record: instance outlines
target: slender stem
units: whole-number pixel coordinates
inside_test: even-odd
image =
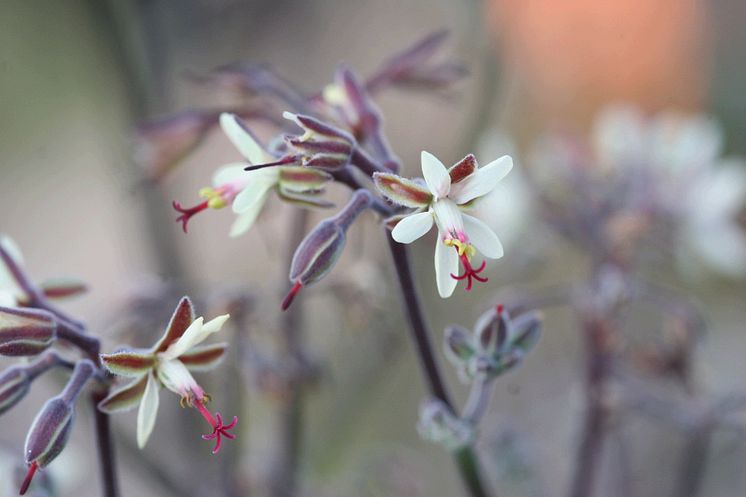
[[[294,366],[305,364],[303,332],[303,303],[301,299],[283,313],[281,319],[281,333],[286,360],[293,365],[292,372],[287,395],[282,399],[279,416],[280,422],[278,435],[280,452],[271,482],[271,496],[276,497],[291,497],[297,494],[299,462],[302,448],[303,430],[304,395],[303,383],[299,373],[300,369]],[[288,242],[286,257],[287,261],[286,267],[290,267],[295,250],[304,237],[310,213],[305,209],[297,209],[293,215],[292,228]]]
[[[477,379],[472,383],[468,399],[463,410],[462,419],[474,425],[477,424],[484,414],[488,406],[493,390],[493,382],[489,379]]]
[[[393,240],[387,231],[387,238],[389,245],[404,302],[404,310],[408,319],[411,336],[415,344],[419,360],[430,394],[445,404],[453,411],[453,404],[447,391],[435,357],[430,334],[425,321],[412,273],[408,253],[406,246]],[[482,480],[477,459],[472,447],[464,447],[454,453],[456,464],[469,495],[473,497],[487,497],[488,495]]]
[[[585,384],[586,390],[586,404],[584,418],[582,424],[581,439],[575,460],[575,468],[569,494],[570,497],[588,497],[592,495],[597,475],[600,465],[603,446],[605,426],[608,416],[604,401],[607,394],[607,382],[610,372],[611,360],[609,347],[610,341],[610,331],[608,323],[600,316],[589,316],[584,319],[583,325],[586,344],[586,355],[587,359]]]
[[[108,415],[100,411],[97,407],[98,403],[106,397],[108,393],[107,391],[92,393],[91,399],[94,416],[95,429],[99,458],[100,470],[104,497],[118,497],[119,493],[116,465],[116,461],[110,423],[110,419]]]

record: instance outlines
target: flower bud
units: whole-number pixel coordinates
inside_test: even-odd
[[[14,366],[5,370],[0,376],[0,415],[10,409],[26,395],[30,389],[31,379],[29,373],[24,367],[18,366]]]
[[[286,143],[299,154],[297,158],[301,165],[326,170],[337,170],[345,167],[349,162],[356,145],[355,139],[347,132],[320,121],[312,117],[285,112],[283,116],[287,119],[292,120],[305,131],[303,135],[286,137]]]
[[[25,445],[25,459],[27,464],[36,463],[38,467],[44,467],[56,457],[64,448],[69,436],[74,416],[73,404],[66,402],[60,397],[55,397],[47,401],[34,420],[28,433]]]
[[[317,282],[329,273],[343,251],[346,240],[346,231],[359,214],[369,207],[372,201],[372,196],[367,190],[357,190],[342,210],[334,217],[321,221],[304,239],[296,250],[291,265],[289,279],[294,284],[282,304],[282,310],[287,309],[301,288]]]
[[[56,337],[56,322],[51,313],[42,310],[26,308],[12,308],[0,307],[0,355],[13,356],[28,356],[35,355],[43,351],[53,343]]]
[[[69,436],[74,417],[74,402],[85,384],[94,373],[95,367],[91,361],[84,360],[78,362],[64,390],[59,395],[48,400],[37,415],[32,424],[27,435],[25,446],[25,463],[41,468],[50,463],[64,448]]]
[[[471,444],[475,437],[474,428],[468,423],[455,416],[450,408],[441,401],[436,399],[431,399],[422,403],[420,407],[419,418],[417,429],[421,437],[432,442],[441,444],[449,450],[457,450]]]

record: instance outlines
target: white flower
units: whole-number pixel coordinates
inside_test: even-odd
[[[294,165],[280,165],[286,163],[269,154],[252,134],[240,122],[235,114],[223,113],[220,117],[220,124],[225,134],[248,162],[227,164],[219,169],[212,178],[213,187],[207,187],[200,190],[199,194],[206,200],[192,208],[183,208],[175,201],[174,208],[182,214],[178,219],[186,233],[188,220],[197,213],[209,208],[219,209],[231,204],[233,212],[238,215],[230,230],[230,237],[237,237],[247,232],[255,222],[270,193],[274,191],[285,201],[308,207],[328,207],[332,204],[316,199],[323,191],[323,187],[332,177],[328,174],[313,168]],[[247,166],[266,166],[246,171]]]
[[[221,315],[205,323],[202,317],[194,319],[191,301],[184,297],[177,307],[167,329],[155,345],[150,350],[126,351],[101,356],[102,363],[109,371],[117,375],[135,378],[132,382],[113,392],[99,404],[99,408],[108,413],[131,409],[139,402],[137,422],[137,440],[140,447],[144,447],[154,428],[159,404],[159,389],[161,384],[180,396],[182,405],[194,406],[214,428],[214,420],[204,408],[208,397],[189,371],[199,371],[212,369],[219,363],[228,344],[222,343],[200,346],[210,335],[220,330],[230,315]]]
[[[427,190],[410,181],[387,174],[375,174],[376,184],[386,196],[404,205],[418,207],[417,211],[401,219],[392,231],[392,238],[401,243],[411,243],[426,234],[435,223],[438,229],[438,239],[435,250],[435,267],[438,292],[445,299],[452,294],[459,279],[468,279],[467,290],[471,288],[472,280],[487,281],[478,275],[484,268],[484,263],[478,268],[472,268],[471,259],[478,250],[486,258],[497,259],[503,256],[503,247],[495,233],[484,223],[476,218],[464,213],[473,201],[493,191],[499,182],[512,169],[512,158],[504,156],[479,169],[473,155],[469,155],[448,170],[433,154],[423,151],[421,155],[423,177],[427,186]],[[464,274],[458,277],[459,261],[464,269]]]
[[[669,112],[647,118],[636,108],[618,105],[609,108],[600,115],[594,128],[594,142],[597,158],[604,167],[618,175],[645,174],[644,185],[651,191],[647,194],[660,216],[673,222],[674,234],[673,242],[677,263],[686,275],[703,276],[703,265],[724,275],[735,277],[746,275],[746,234],[737,221],[746,200],[746,169],[742,163],[720,158],[723,140],[720,128],[712,119],[698,115],[690,116]]]

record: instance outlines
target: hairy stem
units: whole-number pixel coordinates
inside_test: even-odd
[[[408,253],[406,246],[393,240],[387,231],[387,239],[404,301],[404,310],[408,320],[411,336],[414,342],[422,371],[430,394],[445,404],[453,411],[453,404],[447,391],[435,357],[430,334],[425,321],[412,273]],[[470,497],[487,497],[488,494],[483,483],[475,453],[471,447],[464,447],[454,453],[456,465]]]
[[[303,430],[304,393],[303,380],[296,365],[301,365],[305,363],[302,316],[303,312],[303,303],[301,299],[283,313],[281,319],[281,333],[285,357],[293,366],[287,394],[281,401],[278,434],[280,451],[271,482],[271,496],[276,497],[291,497],[297,494],[299,462],[302,448]],[[286,254],[286,266],[290,267],[295,250],[304,238],[310,213],[305,209],[298,209],[293,214],[292,226]]]
[[[488,406],[493,390],[493,382],[489,379],[477,379],[472,383],[470,392],[462,414],[462,419],[474,425],[477,424],[484,414]]]
[[[592,495],[602,456],[605,424],[609,415],[604,404],[611,362],[609,346],[610,342],[610,330],[607,322],[599,316],[584,317],[583,329],[586,343],[586,375],[585,379],[586,401],[584,418],[582,422],[581,439],[575,460],[575,468],[570,490],[569,497],[588,497]]]
[[[103,490],[102,495],[105,497],[118,497],[119,493],[115,455],[110,423],[110,419],[108,415],[98,410],[97,405],[102,400],[108,395],[108,391],[94,393],[91,397],[95,427],[95,432],[97,443],[102,484]]]

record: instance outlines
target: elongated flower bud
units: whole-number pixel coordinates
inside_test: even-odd
[[[86,359],[77,363],[75,369],[64,390],[57,396],[47,401],[34,420],[27,436],[25,447],[25,457],[27,464],[36,462],[39,467],[44,467],[56,457],[62,450],[66,443],[74,417],[74,403],[82,388],[91,377],[95,369],[93,363]]]
[[[304,134],[299,136],[288,136],[285,143],[299,154],[297,158],[302,165],[326,170],[337,170],[346,166],[349,162],[356,145],[355,139],[347,132],[310,116],[289,113],[285,112],[282,116],[294,122],[304,130]]]
[[[50,313],[42,310],[26,308],[12,308],[0,307],[0,355],[13,356],[28,356],[35,355],[43,351],[53,343],[56,337],[56,321]]]
[[[340,256],[345,246],[347,229],[362,211],[370,207],[372,200],[371,194],[365,190],[358,190],[353,195],[348,203],[336,216],[322,221],[306,236],[296,250],[291,265],[289,277],[293,285],[288,295],[282,303],[282,310],[287,309],[300,289],[318,281],[328,274]]]

